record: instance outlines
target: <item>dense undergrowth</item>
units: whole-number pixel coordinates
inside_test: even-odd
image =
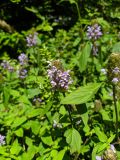
[[[19,0],[0,1],[0,12],[1,16],[0,23],[0,160],[119,160],[120,158],[120,76],[120,15],[119,0],[99,0],[96,2],[92,0],[73,0],[63,1],[49,0],[45,1],[29,0],[24,1]]]

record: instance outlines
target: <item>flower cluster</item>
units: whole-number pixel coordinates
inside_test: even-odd
[[[35,46],[37,43],[37,37],[38,33],[36,31],[34,34],[30,34],[30,35],[26,37],[27,45],[29,47]]]
[[[27,58],[26,54],[22,53],[18,56],[18,59],[20,63],[21,66],[24,66],[28,64],[28,56]]]
[[[102,36],[101,27],[97,24],[95,24],[91,26],[88,26],[87,30],[87,34],[88,38],[92,40],[96,40],[100,38]]]
[[[92,48],[93,55],[96,56],[98,52],[98,43],[97,45],[96,40],[100,38],[102,35],[101,26],[100,26],[96,23],[92,25],[87,27],[87,37],[91,40],[92,40],[93,43]]]
[[[1,64],[1,65],[4,69],[10,71],[8,72],[13,72],[14,71],[14,67],[10,65],[10,63],[8,61],[4,60],[3,61]]]
[[[112,71],[113,77],[112,82],[113,84],[117,84],[119,81],[118,75],[120,72],[119,68],[117,67],[115,67]]]
[[[70,84],[72,84],[72,82],[69,72],[71,71],[67,70],[69,71],[64,71],[60,69],[59,69],[55,66],[51,66],[49,70],[48,68],[48,77],[50,78],[52,87],[55,89],[62,89],[67,90]]]
[[[23,68],[22,68],[18,70],[18,74],[20,79],[25,79],[27,75],[27,70]]]
[[[4,141],[5,137],[4,135],[3,137],[0,133],[0,146],[5,144],[5,139]]]
[[[20,79],[25,79],[27,75],[27,71],[28,72],[26,68],[26,67],[28,64],[28,58],[26,54],[22,53],[18,56],[18,58],[20,65],[19,70],[17,72]]]

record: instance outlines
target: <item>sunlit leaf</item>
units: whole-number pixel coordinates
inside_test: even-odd
[[[100,87],[101,85],[101,83],[89,83],[88,85],[84,86],[81,87],[71,93],[64,98],[62,99],[61,104],[82,104],[87,102],[91,100],[96,93]]]
[[[72,128],[70,129],[69,129],[65,132],[64,136],[66,137],[66,141],[70,146],[71,153],[77,152],[80,153],[81,145],[82,141],[81,137],[79,133],[76,129]]]
[[[79,67],[81,73],[82,72],[86,70],[87,64],[91,51],[92,48],[90,43],[86,43],[86,46],[85,44],[79,54],[79,61],[78,59],[79,63]]]

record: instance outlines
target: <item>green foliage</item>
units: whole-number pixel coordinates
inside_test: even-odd
[[[95,160],[97,156],[102,156],[112,143],[114,144],[119,159],[120,155],[119,150],[119,136],[120,132],[119,127],[120,119],[119,86],[108,81],[108,73],[107,67],[109,62],[108,60],[111,53],[118,54],[120,51],[120,28],[118,22],[120,18],[119,11],[119,0],[99,0],[95,2],[92,0],[78,0],[40,1],[28,0],[24,1],[20,0],[11,0],[7,1],[1,1],[0,6],[0,14],[2,18],[0,21],[0,135],[5,136],[4,143],[0,138],[0,160],[81,160]],[[88,27],[94,24],[98,24],[101,28],[102,35],[99,38],[93,39],[87,36]],[[53,77],[47,75],[51,73],[49,69],[52,64],[60,73],[55,72]],[[67,71],[73,82],[65,88],[69,77],[66,77]],[[57,89],[53,86],[55,81],[56,84],[60,83],[62,89]],[[117,91],[111,97],[110,95],[113,90],[113,85]],[[111,74],[113,74],[111,64],[108,65],[111,70]],[[18,57],[22,52],[23,58]],[[114,66],[118,68],[116,61]],[[114,75],[118,77],[119,72]],[[27,59],[23,60],[26,55]],[[95,53],[95,48],[97,52]]]

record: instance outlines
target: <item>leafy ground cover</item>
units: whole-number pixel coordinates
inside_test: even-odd
[[[1,9],[0,13],[3,17],[0,21],[0,112],[0,160],[120,160],[120,67],[120,32],[119,21],[120,19],[119,0],[98,0],[97,2],[85,0],[53,1],[41,1],[41,2],[29,0],[24,1],[20,0],[8,0],[7,2],[1,1],[0,7]],[[67,7],[69,9],[63,13]],[[20,18],[18,23],[17,18]]]

